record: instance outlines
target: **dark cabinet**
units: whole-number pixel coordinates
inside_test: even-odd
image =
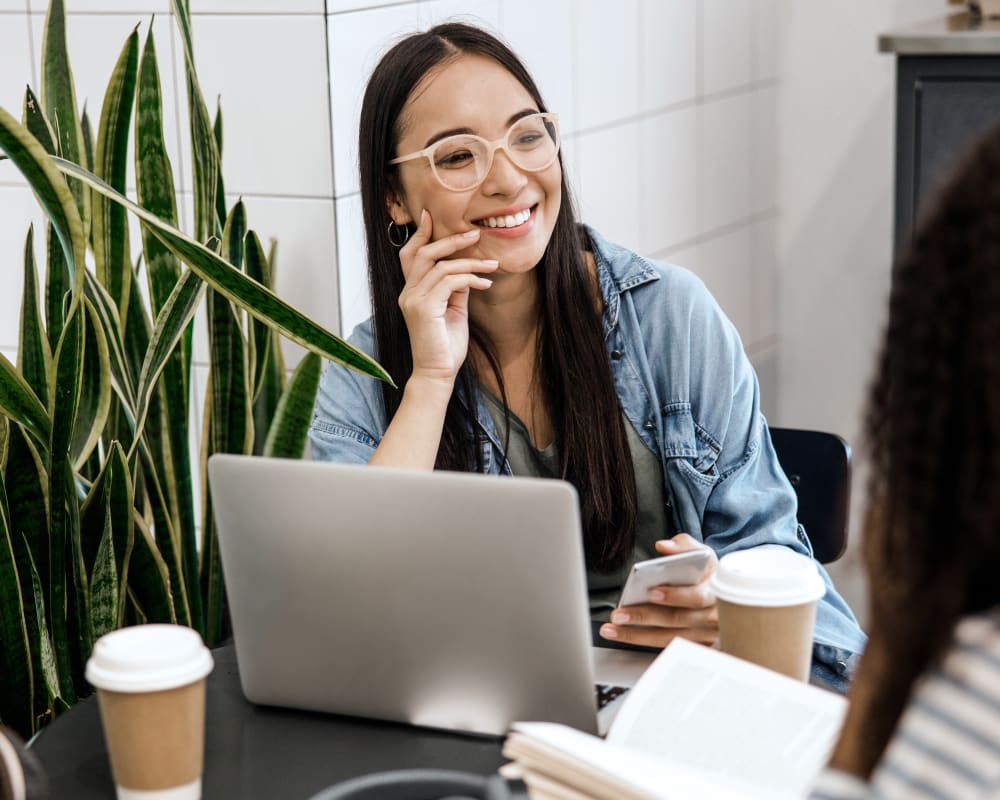
[[[896,53],[895,213],[894,238],[896,252],[904,244],[922,207],[972,139],[1000,120],[1000,20],[979,21],[964,14],[956,14],[937,22],[925,23],[880,37],[879,50]]]

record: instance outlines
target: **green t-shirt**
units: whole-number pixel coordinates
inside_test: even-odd
[[[633,563],[660,555],[653,546],[656,540],[673,537],[676,532],[671,512],[664,500],[662,468],[657,457],[643,442],[627,418],[623,418],[636,477],[638,504],[638,514],[635,545],[632,556],[626,564],[610,573],[600,573],[588,570],[587,576],[591,614],[593,620],[606,621],[615,607],[626,576]],[[513,474],[519,476],[560,478],[560,456],[555,443],[543,449],[534,448],[528,429],[516,415],[510,413],[511,427],[506,455]],[[481,384],[479,388],[502,442],[504,438],[505,422],[503,406],[497,397]]]

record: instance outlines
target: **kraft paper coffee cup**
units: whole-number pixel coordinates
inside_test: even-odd
[[[118,800],[200,800],[203,768],[205,713],[205,679],[213,667],[213,659],[198,633],[192,629],[176,625],[149,624],[121,629],[102,636],[96,643],[85,672],[86,678],[98,691],[100,711]]]
[[[728,554],[720,560],[711,584],[718,601],[720,647],[722,651],[803,681],[808,681],[817,601],[825,594],[826,587],[812,559],[779,545],[766,545]]]

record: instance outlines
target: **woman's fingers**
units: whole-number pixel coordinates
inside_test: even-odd
[[[431,242],[433,225],[429,212],[423,210],[417,229],[400,251],[400,260],[405,278],[409,284],[418,282],[439,262],[456,253],[473,245],[480,237],[480,229],[474,228],[463,233],[454,234]]]
[[[618,626],[610,624],[604,624],[600,630],[601,636],[611,641],[628,644],[659,648],[663,648],[676,638],[684,638],[697,643],[713,646],[718,639],[718,630],[708,628],[674,629],[628,626]]]
[[[718,623],[717,607],[713,605],[706,608],[689,609],[655,605],[656,604],[643,604],[616,609],[611,616],[611,622],[617,625],[651,626],[674,629],[693,628],[708,628],[717,627]]]

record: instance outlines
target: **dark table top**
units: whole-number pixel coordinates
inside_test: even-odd
[[[204,799],[227,798],[305,800],[323,788],[359,775],[390,769],[432,768],[462,770],[485,775],[493,774],[505,760],[501,755],[502,739],[463,735],[371,720],[258,706],[246,701],[241,692],[234,648],[230,645],[212,651],[216,663],[207,685],[205,770],[203,780]],[[77,704],[49,726],[33,741],[32,748],[50,777],[52,798],[109,799],[115,794],[95,696]]]

